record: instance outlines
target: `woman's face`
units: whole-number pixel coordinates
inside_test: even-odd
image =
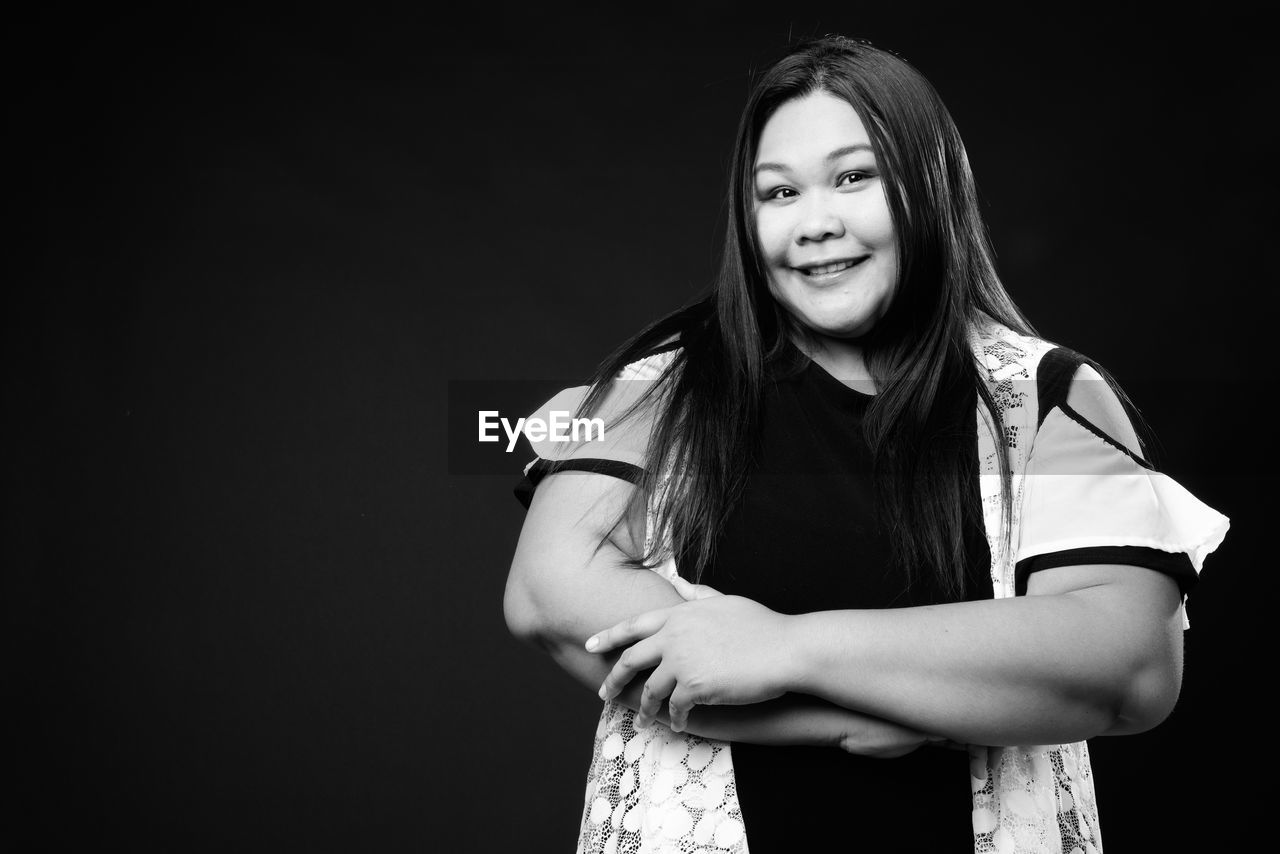
[[[899,276],[894,230],[883,184],[866,131],[858,114],[846,101],[821,91],[783,103],[767,121],[760,136],[755,172],[755,212],[759,242],[772,294],[796,319],[816,333],[829,338],[853,339],[865,335],[888,310]]]

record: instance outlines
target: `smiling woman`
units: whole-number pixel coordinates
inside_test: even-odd
[[[710,296],[652,325],[609,357],[589,386],[563,391],[546,404],[604,420],[609,441],[554,448],[538,441],[520,494],[529,504],[503,602],[511,632],[540,646],[604,701],[588,778],[578,850],[630,852],[864,850],[1093,851],[1102,845],[1086,739],[1149,730],[1168,715],[1180,687],[1184,598],[1229,522],[1146,461],[1128,399],[1098,364],[1036,335],[996,277],[963,144],[935,90],[907,62],[860,42],[831,36],[799,46],[757,80],[738,128],[722,267]]]

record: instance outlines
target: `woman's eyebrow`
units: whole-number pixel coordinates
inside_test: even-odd
[[[871,151],[871,146],[867,143],[859,143],[836,149],[827,154],[823,163],[830,163],[845,155],[864,150]],[[764,171],[770,171],[785,172],[789,171],[789,167],[784,164],[773,162],[763,162],[757,164],[754,169],[755,174]]]

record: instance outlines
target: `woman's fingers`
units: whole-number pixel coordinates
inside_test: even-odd
[[[922,746],[933,742],[935,738],[910,728],[886,720],[852,712],[847,715],[846,732],[840,742],[840,747],[847,752],[864,756],[882,758],[896,758],[912,752]]]
[[[625,649],[604,680],[599,692],[601,699],[607,701],[611,700],[626,687],[639,672],[656,667],[661,663],[662,658],[657,644],[647,638]]]
[[[623,621],[591,637],[585,643],[586,650],[595,653],[603,653],[620,647],[627,646],[652,635],[662,628],[666,621],[670,608],[664,608],[641,614]]]
[[[695,584],[678,576],[673,580],[673,585],[679,594],[687,601],[691,601],[723,595],[721,592],[708,585]]]
[[[657,717],[663,701],[670,695],[676,684],[675,676],[660,665],[650,676],[643,687],[640,705],[635,718],[634,724],[635,728],[646,728],[651,721]]]
[[[677,576],[672,581],[673,586],[685,601],[692,601],[698,598],[697,593],[697,585],[691,583],[681,577]]]
[[[692,695],[677,684],[671,693],[669,702],[670,720],[670,728],[677,733],[683,731],[687,728],[688,717],[696,702]]]

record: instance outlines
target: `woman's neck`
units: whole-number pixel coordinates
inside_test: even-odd
[[[829,374],[847,385],[863,390],[871,389],[874,394],[874,382],[866,366],[862,347],[856,342],[844,339],[836,339],[813,335],[793,337],[793,343],[806,355]]]

